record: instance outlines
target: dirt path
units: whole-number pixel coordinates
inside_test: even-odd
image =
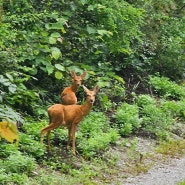
[[[131,185],[175,185],[184,180],[185,182],[185,155],[183,158],[177,159],[171,159],[169,162],[169,164],[161,164],[151,169],[148,173],[139,175],[134,178],[128,178],[127,177],[126,182],[122,182],[121,178],[120,180],[120,184]]]
[[[119,174],[115,175],[117,176],[112,177],[111,183],[108,184],[111,185],[176,185],[180,182],[185,181],[185,155],[180,157],[181,158],[172,158],[155,153],[155,143],[152,141],[146,139],[146,140],[142,138],[138,138],[137,145],[135,149],[134,158],[138,156],[139,156],[140,153],[147,153],[147,152],[151,153],[153,157],[151,158],[147,158],[142,160],[142,164],[150,165],[149,166],[149,170],[145,173],[141,173],[138,175],[134,176],[129,174],[132,174],[126,169],[125,171],[125,167],[127,163],[131,166],[136,164],[136,163],[140,164],[137,159],[136,161],[135,161],[125,158],[125,156],[133,155],[133,153],[129,153],[125,154],[122,150],[118,150],[118,151],[121,155],[121,157],[118,163],[118,168]],[[151,159],[155,161],[151,163]],[[128,173],[127,175],[125,174]]]

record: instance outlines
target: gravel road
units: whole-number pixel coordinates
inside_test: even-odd
[[[132,185],[177,185],[179,182],[184,181],[185,181],[185,156],[179,159],[172,159],[167,163],[169,164],[160,164],[156,166],[150,170],[145,174],[140,174],[140,175],[133,178],[127,178],[126,181],[122,182],[121,178],[119,184]]]

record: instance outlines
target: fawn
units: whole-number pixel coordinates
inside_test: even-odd
[[[97,86],[94,87],[93,91],[89,90],[84,86],[83,87],[83,88],[86,93],[86,100],[84,104],[82,105],[69,105],[55,104],[48,108],[48,112],[50,124],[42,129],[41,132],[40,136],[41,138],[41,144],[43,141],[43,137],[46,132],[47,134],[47,143],[50,150],[50,141],[49,137],[51,130],[53,130],[57,128],[61,125],[62,126],[67,127],[68,131],[68,136],[67,149],[69,149],[70,142],[72,139],[72,146],[73,154],[76,155],[75,144],[75,134],[77,126],[82,119],[87,115],[92,107],[95,100],[95,96],[98,91],[99,91],[99,87]]]
[[[73,78],[73,84],[71,86],[67,87],[62,91],[61,96],[61,100],[63,105],[70,105],[77,104],[77,99],[76,94],[75,94],[79,87],[82,83],[82,81],[85,77],[86,75],[86,71],[84,71],[82,75],[78,76],[76,74],[73,70],[71,73],[71,77]]]

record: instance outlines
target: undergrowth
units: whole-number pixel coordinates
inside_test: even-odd
[[[41,185],[53,184],[62,185],[83,184],[88,185],[99,184],[107,182],[111,182],[111,175],[117,174],[119,169],[119,159],[125,155],[124,163],[121,167],[124,176],[127,177],[128,173],[134,174],[145,173],[150,169],[155,158],[155,154],[160,154],[172,157],[179,156],[185,153],[185,131],[185,107],[184,94],[179,87],[178,94],[175,90],[179,85],[169,82],[169,79],[156,77],[151,77],[150,85],[155,89],[156,93],[155,95],[144,94],[136,95],[131,103],[125,102],[120,102],[117,106],[111,105],[103,112],[97,109],[85,117],[78,127],[76,135],[76,142],[77,156],[73,156],[71,150],[66,151],[67,135],[67,129],[61,127],[51,132],[50,137],[52,148],[52,152],[47,151],[46,140],[46,136],[44,139],[44,144],[40,144],[40,130],[48,124],[47,120],[37,121],[26,119],[19,131],[19,145],[10,144],[1,138],[0,143],[0,184],[26,184],[31,185],[36,184]],[[154,139],[159,144],[153,156],[149,153],[142,153],[137,151],[137,138],[128,143],[128,138],[132,136],[142,136]],[[110,108],[115,108],[110,115]],[[118,145],[121,137],[122,143]],[[107,100],[110,104],[112,102]]]

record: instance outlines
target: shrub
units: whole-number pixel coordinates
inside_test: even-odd
[[[27,155],[32,155],[33,157],[37,159],[42,157],[45,153],[45,147],[41,144],[40,143],[40,142],[34,140],[31,135],[26,134],[22,133],[20,133],[20,138],[19,149],[23,152],[29,154]]]
[[[17,152],[18,151],[18,147],[14,144],[7,143],[6,141],[1,140],[0,143],[0,158],[6,158],[12,154]]]
[[[147,105],[155,105],[156,103],[156,102],[155,98],[151,97],[151,96],[146,94],[146,95],[141,94],[140,96],[139,94],[136,100],[136,102],[139,107],[143,107]]]
[[[159,107],[152,105],[148,105],[142,108],[144,109],[141,110],[142,118],[142,129],[157,136],[160,139],[167,139],[168,135],[169,137],[169,132],[170,127],[174,122],[174,120],[172,116],[165,112]]]
[[[162,101],[161,106],[163,107],[161,107],[163,110],[164,111],[172,116],[173,118],[177,119],[181,118],[179,119],[184,119],[185,117],[185,102],[184,100],[178,101],[169,101],[166,100]]]
[[[91,112],[88,116],[84,118],[79,127],[80,127],[80,129],[77,136],[77,146],[84,156],[90,158],[88,157],[93,157],[94,155],[99,153],[101,150],[105,150],[111,143],[115,143],[119,138],[119,136],[118,132],[116,128],[111,128],[109,119],[101,112]]]
[[[49,120],[46,124],[46,121],[40,121],[39,123],[37,122],[25,122],[22,127],[22,128],[26,134],[27,133],[29,135],[31,135],[34,139],[39,140],[40,138],[40,132],[43,127],[47,124],[49,124]]]
[[[34,158],[29,157],[27,156],[21,155],[21,153],[20,152],[16,152],[16,153],[11,155],[3,162],[4,166],[4,170],[5,169],[7,173],[17,173],[21,174],[22,173],[29,174],[36,168],[36,164]]]
[[[183,86],[179,86],[179,85],[172,81],[170,81],[170,79],[166,77],[152,76],[150,76],[149,79],[150,83],[157,93],[161,96],[165,98],[172,98],[178,100],[183,99],[185,96],[185,88]]]
[[[114,117],[117,124],[120,130],[119,131],[122,136],[126,136],[134,132],[139,128],[141,127],[141,123],[142,119],[140,118],[139,117],[139,107],[136,105],[131,105],[127,103],[123,103],[117,108],[116,113]]]

